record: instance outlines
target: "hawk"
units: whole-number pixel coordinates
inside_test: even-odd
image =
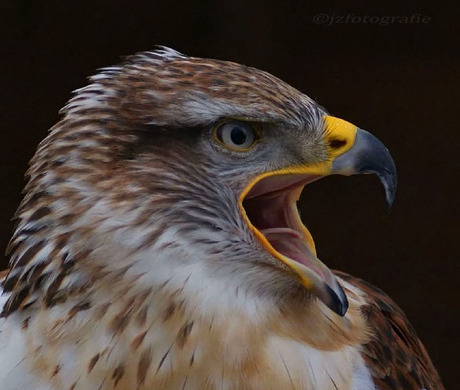
[[[189,57],[168,48],[161,48],[129,57],[120,65],[103,69],[62,108],[63,117],[40,144],[28,171],[24,197],[16,214],[17,225],[9,245],[10,269],[2,276],[2,312],[0,322],[0,381],[2,390],[148,390],[337,390],[442,389],[442,384],[424,348],[402,311],[379,289],[345,273],[332,271],[318,259],[313,239],[299,217],[296,204],[304,186],[329,174],[376,173],[385,187],[387,203],[392,203],[396,187],[396,172],[392,158],[382,143],[369,133],[330,115],[310,98],[266,72],[231,62]]]

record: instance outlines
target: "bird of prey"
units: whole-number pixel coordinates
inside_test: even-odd
[[[345,121],[331,116],[310,98],[266,72],[231,62],[190,57],[162,47],[129,57],[120,65],[103,69],[83,88],[78,90],[62,111],[63,117],[40,144],[28,171],[24,197],[15,216],[17,224],[9,245],[10,267],[2,277],[2,312],[0,320],[0,386],[2,390],[348,390],[443,389],[442,384],[424,348],[402,311],[379,289],[345,273],[332,271],[318,259],[313,239],[299,217],[296,204],[304,186],[329,174],[377,173],[384,186],[388,203],[393,201],[396,185],[395,165],[388,151],[377,138]]]

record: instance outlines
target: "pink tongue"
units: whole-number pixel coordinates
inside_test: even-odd
[[[322,278],[326,276],[317,265],[319,262],[315,254],[312,253],[310,249],[303,241],[302,235],[297,231],[290,228],[270,228],[261,230],[261,232],[271,244],[275,250],[287,257],[299,263],[304,265]]]
[[[262,229],[261,232],[271,243],[272,240],[283,239],[302,239],[302,238],[301,234],[297,231],[293,229],[285,227],[286,228],[280,227],[282,228],[272,228]]]

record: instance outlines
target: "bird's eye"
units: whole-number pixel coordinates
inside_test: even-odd
[[[218,141],[227,147],[233,150],[242,151],[247,150],[254,146],[258,139],[258,135],[251,124],[245,122],[235,121],[231,121],[233,122],[228,122],[221,125],[214,130],[214,134]]]

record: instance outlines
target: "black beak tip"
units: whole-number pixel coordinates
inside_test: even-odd
[[[336,158],[333,163],[333,172],[337,174],[343,174],[347,175],[354,174],[376,174],[384,186],[388,211],[394,202],[397,184],[397,176],[395,164],[388,150],[381,141],[371,134],[364,130],[358,129],[353,147],[342,155]]]
[[[341,286],[339,284],[337,293],[332,290],[329,286],[327,286],[328,294],[330,298],[330,301],[327,306],[333,311],[341,317],[345,316],[349,306],[348,300]]]
[[[379,177],[383,184],[385,191],[386,205],[387,203],[387,210],[390,211],[395,199],[397,185],[396,170],[396,169],[393,170],[388,172],[384,175],[379,175]]]
[[[357,154],[356,169],[357,173],[372,173],[377,175],[384,186],[387,206],[388,212],[393,204],[395,197],[397,185],[397,173],[394,161],[388,150],[381,141],[371,134],[364,130],[359,129],[357,135],[358,150]]]

